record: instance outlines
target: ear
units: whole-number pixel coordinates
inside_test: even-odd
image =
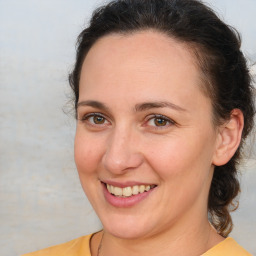
[[[219,127],[215,152],[212,163],[217,166],[220,166],[226,164],[232,157],[235,153],[240,144],[244,123],[244,119],[242,111],[239,109],[236,109],[232,110],[231,115],[229,121]]]

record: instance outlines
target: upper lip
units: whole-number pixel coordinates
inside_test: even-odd
[[[144,182],[130,181],[121,182],[110,180],[101,180],[101,182],[107,184],[111,185],[115,187],[125,188],[126,187],[140,185],[157,185],[153,183]]]

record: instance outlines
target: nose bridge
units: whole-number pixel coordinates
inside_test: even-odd
[[[122,173],[126,170],[132,169],[138,167],[142,162],[142,155],[139,151],[136,142],[135,144],[136,131],[126,125],[121,125],[115,127],[109,137],[108,144],[105,153],[103,157],[103,163],[106,169],[109,171],[117,174]]]

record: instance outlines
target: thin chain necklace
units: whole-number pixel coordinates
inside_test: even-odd
[[[100,256],[101,249],[102,247],[102,243],[104,234],[104,230],[103,229],[103,233],[99,244],[97,252],[97,256]]]

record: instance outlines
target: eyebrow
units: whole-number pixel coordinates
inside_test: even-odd
[[[138,112],[148,110],[154,108],[165,108],[165,107],[173,109],[177,111],[183,112],[187,110],[173,103],[165,101],[157,101],[155,102],[146,102],[138,104],[135,105],[135,111]],[[101,110],[108,111],[109,111],[109,108],[103,103],[97,101],[91,100],[85,100],[87,101],[82,101],[77,104],[77,108],[81,106],[89,106],[97,108]]]
[[[143,111],[148,110],[154,108],[165,108],[165,107],[173,109],[177,111],[183,112],[187,111],[187,110],[173,103],[165,101],[159,101],[155,102],[147,102],[139,104],[136,104],[135,109],[135,111]]]
[[[91,100],[88,100],[79,102],[78,101],[77,108],[81,106],[89,106],[100,109],[101,110],[109,111],[109,108],[103,103],[97,101]]]

